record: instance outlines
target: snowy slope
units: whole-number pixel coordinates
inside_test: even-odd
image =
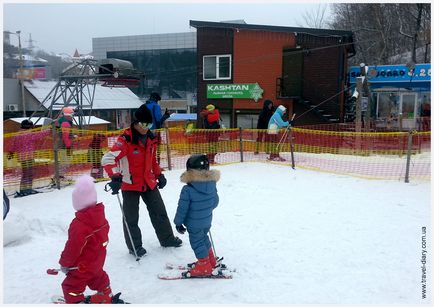
[[[111,226],[107,258],[105,268],[110,277],[113,291],[121,291],[124,299],[133,303],[150,304],[189,303],[347,303],[428,303],[433,298],[421,299],[421,227],[430,227],[430,182],[377,181],[308,171],[270,164],[245,163],[217,167],[223,173],[218,185],[220,203],[214,214],[212,233],[217,255],[224,256],[227,265],[237,269],[232,280],[197,280],[161,281],[155,276],[163,271],[165,262],[186,263],[195,260],[186,235],[179,235],[185,244],[179,249],[160,247],[145,208],[142,204],[140,225],[148,255],[138,263],[129,255],[123,239],[120,208],[116,197],[103,191],[104,183],[97,184],[98,198],[106,204],[106,214]],[[20,198],[11,198],[11,211],[4,222],[3,293],[4,303],[47,303],[52,295],[61,293],[63,275],[51,276],[45,273],[47,268],[58,268],[58,259],[66,241],[68,226],[74,215],[71,203],[72,187],[57,191]],[[182,183],[178,180],[182,170],[166,171],[168,185],[161,190],[171,222],[175,214]]]

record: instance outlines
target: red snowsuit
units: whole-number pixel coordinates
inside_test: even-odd
[[[161,173],[161,169],[156,159],[157,142],[157,138],[152,139],[148,137],[144,146],[142,142],[135,144],[127,140],[132,140],[132,135],[131,128],[127,128],[124,132],[117,140],[108,153],[106,153],[102,159],[102,164],[110,178],[115,174],[122,174],[122,181],[121,191],[132,191],[145,192],[149,187],[152,191],[157,186],[157,180]]]
[[[109,239],[108,240],[109,225],[104,213],[104,204],[98,203],[97,205],[75,212],[75,217],[71,223],[68,232],[68,239],[59,261],[60,266],[70,268],[79,266],[80,269],[70,270],[67,274],[65,279],[62,283],[62,289],[67,303],[76,303],[84,300],[83,293],[87,285],[92,290],[101,292],[109,286],[110,282],[108,275],[103,269],[106,256],[106,249]]]

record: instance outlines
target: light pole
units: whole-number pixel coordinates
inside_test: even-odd
[[[18,79],[20,80],[21,90],[22,103],[23,111],[23,116],[26,117],[25,97],[24,94],[24,85],[23,81],[24,77],[23,64],[24,61],[22,53],[21,42],[20,35],[21,31],[20,30],[15,32],[5,31],[5,32],[9,34],[14,34],[18,36],[18,45],[19,53],[20,67],[20,71],[18,75]]]

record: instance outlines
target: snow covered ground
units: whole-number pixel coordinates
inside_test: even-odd
[[[428,290],[426,299],[422,299],[421,270],[422,246],[422,227],[427,227],[428,239],[427,247],[431,252],[430,227],[430,183],[369,180],[310,171],[265,163],[246,163],[215,167],[221,170],[222,177],[218,184],[220,203],[214,214],[212,233],[217,255],[225,257],[225,263],[236,270],[232,280],[185,280],[165,281],[157,279],[156,275],[164,271],[165,262],[186,263],[194,260],[194,255],[189,245],[187,235],[179,235],[185,244],[177,249],[160,247],[148,217],[145,205],[141,206],[140,225],[148,255],[138,263],[129,255],[123,239],[121,214],[117,198],[103,190],[104,183],[97,183],[98,197],[106,206],[106,215],[111,225],[110,240],[105,268],[110,277],[113,292],[122,291],[121,297],[130,302],[140,304],[277,303],[293,304],[312,303],[428,303],[432,301],[432,292]],[[72,186],[58,191],[11,199],[11,210],[3,225],[3,302],[7,304],[49,303],[51,295],[61,294],[61,285],[64,275],[51,276],[46,274],[47,268],[57,268],[59,257],[67,237],[67,229],[74,215],[71,200]],[[182,183],[178,179],[183,170],[166,171],[168,185],[161,190],[171,222],[175,214]],[[428,273],[431,274],[432,257],[429,252]]]

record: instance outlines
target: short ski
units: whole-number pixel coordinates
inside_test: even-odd
[[[171,270],[184,270],[184,271],[188,270],[192,268],[193,263],[188,264],[186,265],[180,264],[166,263],[165,268]],[[216,267],[220,270],[227,270],[230,272],[235,272],[236,270],[237,269],[228,268],[226,265],[226,264],[221,263],[223,259],[224,258],[219,258],[217,261],[217,265]]]
[[[177,270],[175,271],[170,271],[170,273],[167,272],[158,274],[158,278],[162,280],[170,280],[191,279],[232,279],[232,275],[224,271],[220,270],[218,270],[216,275],[200,276],[189,276],[188,271],[183,271],[181,272]]]
[[[56,295],[51,297],[51,302],[55,304],[66,304],[66,302],[63,296],[60,296]]]
[[[63,296],[56,295],[51,297],[51,302],[54,304],[67,304]],[[126,302],[119,298],[121,294],[121,292],[118,293],[112,297],[112,301],[111,304],[131,304]],[[85,301],[82,303],[86,304],[90,304],[90,296],[86,296]]]

